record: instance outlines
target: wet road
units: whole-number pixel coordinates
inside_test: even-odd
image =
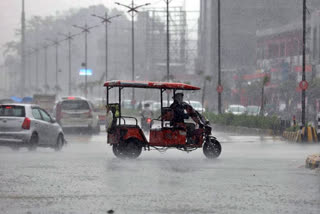
[[[310,145],[304,146],[291,144],[268,137],[263,138],[252,136],[233,136],[216,133],[222,144],[223,152],[219,159],[212,161],[205,159],[201,149],[188,154],[174,149],[162,154],[157,151],[143,152],[138,160],[119,160],[114,157],[110,146],[106,145],[106,134],[102,131],[99,135],[94,136],[70,134],[66,136],[70,144],[60,152],[55,152],[51,149],[41,148],[34,152],[28,152],[25,148],[18,151],[13,151],[8,148],[0,148],[0,213],[105,213],[112,209],[116,213],[140,214],[145,213],[283,213],[320,213],[320,172],[303,168],[306,155],[320,151],[320,145]]]

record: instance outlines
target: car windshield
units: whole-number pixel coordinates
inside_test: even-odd
[[[83,100],[70,100],[66,101],[63,101],[62,104],[62,109],[65,110],[87,110],[89,109],[89,105],[87,101]]]
[[[259,111],[259,106],[248,106],[247,108],[247,112],[258,113]]]
[[[191,101],[190,104],[193,108],[199,109],[203,107],[202,106],[200,102]]]
[[[0,116],[17,117],[25,117],[25,108],[22,106],[5,105],[1,105],[3,106],[0,106]]]
[[[241,106],[230,106],[229,109],[231,112],[244,112],[246,110],[245,107]]]

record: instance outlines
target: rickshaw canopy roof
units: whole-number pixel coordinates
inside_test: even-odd
[[[183,83],[169,82],[163,82],[143,81],[133,81],[115,80],[111,80],[113,81],[109,81],[105,82],[104,86],[107,87],[119,87],[138,88],[144,88],[163,89],[167,89],[186,90],[200,90],[200,88],[198,87]]]

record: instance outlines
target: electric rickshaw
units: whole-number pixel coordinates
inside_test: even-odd
[[[163,82],[139,81],[127,81],[115,80],[105,82],[104,86],[106,87],[106,102],[107,114],[112,114],[112,122],[107,130],[108,134],[108,142],[112,147],[114,155],[119,158],[129,158],[133,159],[139,157],[143,149],[146,151],[153,149],[160,151],[165,151],[170,148],[175,148],[183,151],[190,152],[199,148],[202,148],[205,156],[210,159],[216,159],[221,153],[221,145],[215,137],[211,135],[212,128],[211,127],[208,120],[198,112],[194,110],[193,115],[198,117],[203,125],[193,129],[192,132],[187,134],[187,123],[177,126],[173,126],[170,122],[173,118],[174,111],[169,107],[163,107],[163,95],[165,91],[173,91],[174,96],[178,90],[184,91],[201,90],[198,87],[183,83]],[[121,93],[124,88],[133,88],[158,89],[161,107],[160,117],[152,120],[151,126],[157,121],[159,125],[156,127],[150,127],[149,141],[146,136],[138,124],[138,119],[134,117],[122,115],[121,108]],[[109,103],[110,89],[118,88],[118,102],[114,103]],[[134,121],[134,124],[128,122],[129,120]],[[190,139],[193,143],[192,144],[188,143]]]

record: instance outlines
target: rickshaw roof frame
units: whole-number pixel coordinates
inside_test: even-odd
[[[171,82],[165,82],[145,81],[137,81],[117,80],[111,80],[113,81],[108,81],[104,83],[104,87],[113,88],[113,87],[126,88],[142,88],[161,89],[181,90],[200,90],[201,88],[187,84],[183,83]]]

